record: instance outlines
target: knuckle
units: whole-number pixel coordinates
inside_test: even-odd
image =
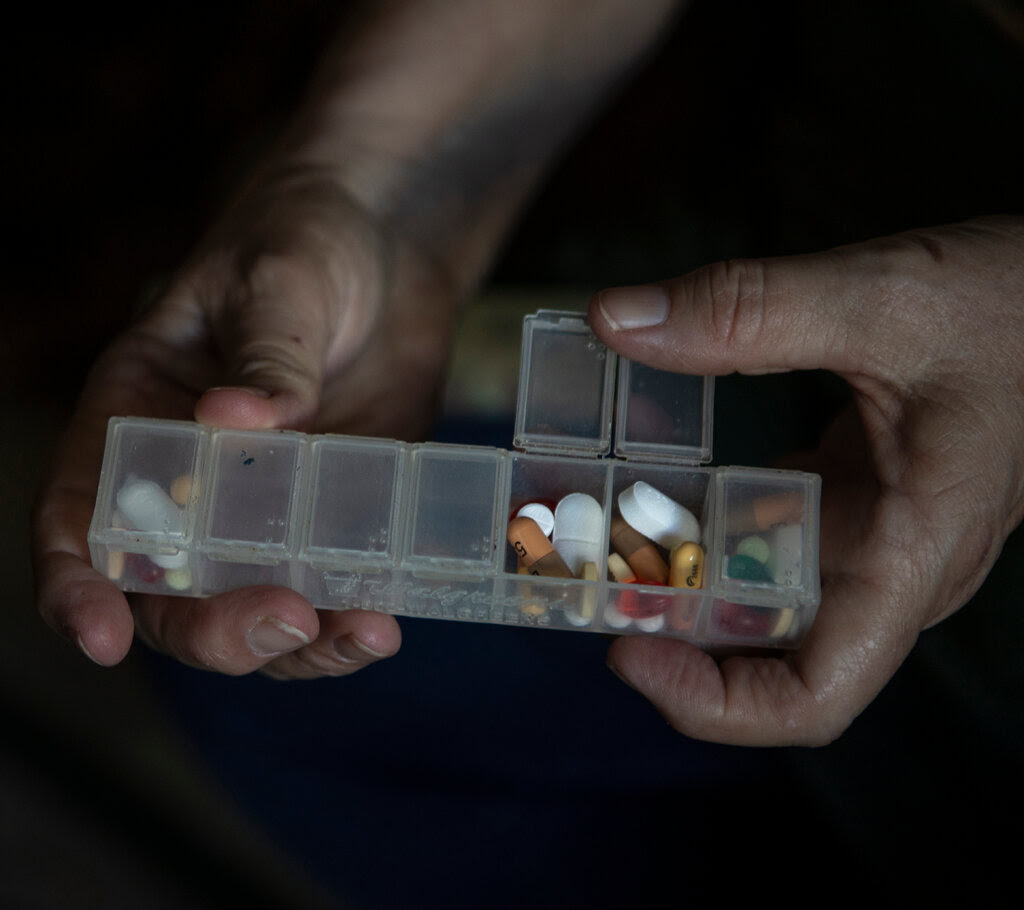
[[[735,259],[715,263],[706,267],[704,277],[709,327],[713,338],[727,348],[746,347],[756,342],[764,329],[767,298],[767,270],[764,261],[752,259]]]
[[[250,339],[240,344],[236,352],[236,357],[239,363],[237,370],[241,377],[253,375],[289,376],[300,375],[309,372],[307,362],[308,352],[302,338],[297,336],[269,336]]]

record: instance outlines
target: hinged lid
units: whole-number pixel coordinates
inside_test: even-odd
[[[514,445],[524,451],[595,457],[607,455],[611,448],[611,426],[615,411],[615,455],[632,460],[665,463],[705,463],[711,460],[711,432],[713,409],[713,379],[660,371],[616,356],[595,337],[582,313],[542,310],[524,319]],[[612,398],[618,364],[618,396]]]

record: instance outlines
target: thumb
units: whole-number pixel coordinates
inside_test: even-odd
[[[888,252],[866,245],[801,256],[720,262],[663,283],[601,290],[590,303],[590,323],[599,337],[620,354],[661,369],[697,374],[719,375],[734,372],[757,374],[795,370],[828,369],[838,373],[871,372],[876,363],[883,376],[898,352],[890,349],[903,334],[892,325],[892,312],[879,313],[894,292],[881,286],[892,271],[879,261]]]
[[[308,270],[282,256],[264,257],[249,271],[241,287],[214,312],[213,329],[224,371],[224,382],[207,390],[195,405],[195,420],[214,426],[251,429],[274,428],[303,428],[313,423],[319,404],[327,350],[333,331],[329,305],[325,299],[325,289]]]

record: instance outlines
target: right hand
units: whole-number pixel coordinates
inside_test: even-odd
[[[346,674],[398,650],[401,635],[394,617],[361,611],[317,611],[295,591],[269,587],[242,589],[200,601],[175,597],[127,596],[91,566],[86,536],[94,503],[108,420],[113,415],[190,419],[217,426],[248,429],[277,428],[407,437],[427,430],[449,341],[455,294],[444,279],[412,245],[374,220],[327,174],[304,168],[263,180],[241,198],[150,309],[109,346],[92,369],[37,502],[34,526],[34,554],[39,610],[48,623],[102,666],[117,664],[127,653],[134,635],[183,663],[237,675],[260,669],[273,676],[291,678]]]

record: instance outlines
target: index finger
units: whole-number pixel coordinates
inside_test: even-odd
[[[92,660],[106,666],[116,664],[127,654],[135,628],[128,600],[117,587],[92,568],[87,537],[95,501],[109,416],[129,414],[188,417],[194,397],[188,382],[173,376],[167,367],[160,368],[161,357],[171,364],[181,361],[173,355],[172,344],[138,329],[118,339],[94,366],[74,415],[54,451],[49,470],[37,496],[33,517],[33,563],[39,613],[53,629],[76,644]]]
[[[105,425],[77,415],[58,447],[50,473],[39,494],[33,518],[33,565],[37,591],[37,606],[42,617],[55,631],[76,644],[90,659],[103,666],[113,666],[125,657],[132,641],[134,625],[128,601],[119,589],[91,566],[87,540],[102,456]]]
[[[902,566],[902,548],[877,536],[853,551],[843,544],[842,563],[827,556],[824,534],[822,600],[816,619],[799,650],[778,655],[716,657],[689,644],[665,639],[621,638],[612,645],[608,658],[609,667],[651,702],[679,732],[695,738],[735,745],[823,745],[837,738],[881,690],[913,647],[918,629],[912,582]]]

